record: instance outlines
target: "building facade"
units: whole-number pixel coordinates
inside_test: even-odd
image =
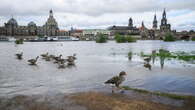
[[[46,22],[43,26],[37,26],[33,21],[29,22],[27,26],[22,26],[18,25],[17,21],[13,17],[9,20],[8,21],[8,22],[3,25],[5,26],[0,27],[0,35],[3,36],[52,36],[63,35],[67,35],[67,32],[65,31],[60,31],[58,27],[58,24],[55,19],[53,15],[53,11],[51,9],[49,12],[49,16]]]
[[[131,17],[129,20],[128,26],[115,26],[115,25],[108,28],[108,30],[110,30],[112,34],[113,35],[118,34],[116,33],[123,35],[139,35],[140,33],[139,29],[137,27],[133,26],[133,21]]]

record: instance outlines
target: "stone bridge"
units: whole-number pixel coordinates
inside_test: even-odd
[[[176,35],[177,39],[184,40],[192,40],[190,39],[195,38],[195,32],[176,32],[175,37]]]

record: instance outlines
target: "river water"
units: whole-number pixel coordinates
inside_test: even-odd
[[[125,71],[128,73],[126,80],[123,84],[132,87],[145,89],[154,91],[169,92],[174,93],[195,95],[195,64],[190,63],[182,61],[169,60],[165,60],[164,68],[161,69],[158,59],[152,65],[152,69],[151,71],[143,67],[143,59],[139,57],[134,55],[131,62],[129,61],[127,55],[130,50],[134,53],[141,53],[139,52],[149,53],[153,50],[164,48],[172,52],[181,51],[190,52],[195,51],[195,42],[184,41],[172,42],[153,41],[147,40],[149,41],[138,41],[135,43],[122,43],[118,44],[113,41],[107,42],[109,43],[99,44],[91,41],[59,42],[26,42],[22,45],[17,45],[13,43],[9,42],[0,42],[0,96],[5,96],[21,94],[29,95],[36,94],[59,93],[73,93],[81,91],[86,91],[104,88],[108,87],[103,84],[106,80],[116,75],[121,71]],[[29,66],[27,60],[47,52],[50,54],[58,55],[62,54],[64,59],[67,55],[77,54],[76,66],[63,69],[58,69],[58,66],[51,61],[47,62],[42,59],[38,59],[37,66]],[[14,53],[24,52],[23,60],[17,60]]]

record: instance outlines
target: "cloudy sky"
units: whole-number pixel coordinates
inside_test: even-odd
[[[154,14],[157,13],[158,24],[160,24],[160,20],[162,15],[163,9],[166,8],[167,12],[168,22],[172,24],[172,29],[182,30],[186,30],[195,29],[195,0],[0,0],[0,24],[1,26],[13,15],[16,20],[18,21],[19,25],[27,25],[29,21],[34,21],[38,25],[43,25],[48,17],[49,10],[52,9],[54,13],[54,17],[55,17],[59,25],[60,29],[68,29],[72,26],[76,28],[105,28],[109,26],[116,25],[127,25],[129,17],[133,18],[135,26],[140,27],[142,20],[148,28],[151,28]]]

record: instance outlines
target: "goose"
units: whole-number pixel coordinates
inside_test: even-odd
[[[65,68],[66,67],[65,63],[58,62],[58,68],[61,69]]]
[[[115,76],[103,83],[107,84],[111,84],[115,85],[116,88],[120,88],[119,85],[120,87],[120,83],[121,85],[124,80],[125,82],[125,75],[127,75],[126,72],[122,71],[123,72],[120,72],[118,76]],[[112,87],[112,93],[114,93],[114,89]]]
[[[149,69],[150,71],[152,66],[149,64],[149,63],[146,63],[145,62],[144,67]]]
[[[144,62],[145,60],[148,64],[151,60],[151,56],[144,58]]]
[[[27,61],[31,64],[29,65],[36,65],[37,59],[38,61],[39,56],[37,56],[36,59],[31,59]]]
[[[46,54],[42,54],[40,55],[44,58],[48,56],[48,52]]]
[[[15,54],[16,55],[18,59],[22,59],[23,53],[23,52]]]
[[[74,60],[78,59],[76,57],[76,53],[75,52],[72,56],[68,56],[66,57],[73,59]]]
[[[46,56],[45,59],[45,61],[51,61],[51,57],[50,56]]]
[[[58,63],[62,56],[62,55],[57,56],[59,57],[54,57],[55,62],[53,63]]]

